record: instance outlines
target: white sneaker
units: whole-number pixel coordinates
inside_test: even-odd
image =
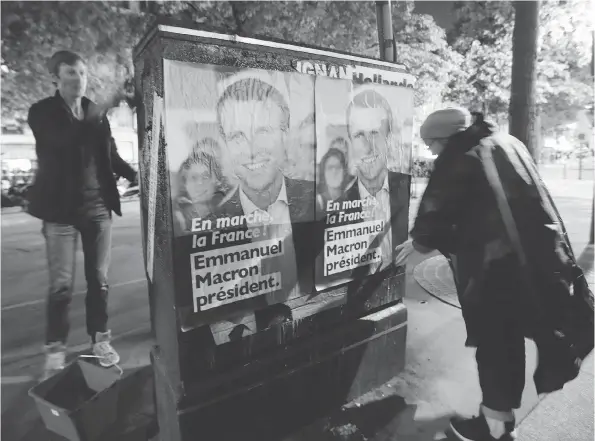
[[[110,367],[117,364],[120,360],[120,356],[110,344],[111,338],[111,331],[106,331],[108,332],[102,333],[96,332],[96,341],[93,345],[92,350],[93,354],[98,358],[99,362],[102,367]]]
[[[66,346],[59,342],[44,345],[45,361],[42,376],[41,374],[40,382],[45,381],[60,371],[64,369],[66,356]]]

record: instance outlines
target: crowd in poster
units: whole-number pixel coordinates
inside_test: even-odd
[[[406,149],[395,121],[404,116],[393,111],[389,103],[405,103],[405,112],[413,112],[407,100],[412,91],[400,95],[387,93],[401,88],[383,86],[382,95],[389,97],[375,107],[360,106],[370,98],[367,94],[359,98],[350,81],[319,78],[304,74],[186,63],[165,60],[165,137],[170,174],[175,235],[179,240],[176,252],[188,252],[181,261],[187,270],[193,311],[208,315],[215,342],[219,344],[239,338],[281,321],[298,319],[300,314],[317,313],[317,302],[325,307],[338,304],[317,299],[316,288],[324,289],[338,283],[340,278],[349,278],[364,258],[371,272],[391,262],[389,247],[397,245],[390,232],[390,216],[399,211],[390,204],[398,204],[401,189],[408,205],[408,189],[404,186],[408,166],[399,155]],[[367,184],[381,181],[375,169],[384,169],[380,193]],[[372,127],[370,121],[384,111],[381,127]],[[383,130],[386,145],[377,142],[377,130]],[[331,85],[339,97],[321,89]]]

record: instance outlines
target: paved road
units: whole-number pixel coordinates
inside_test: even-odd
[[[40,232],[41,222],[23,213],[2,215],[2,249],[1,306],[2,382],[18,381],[19,377],[35,375],[39,365],[32,360],[37,358],[44,338],[45,314],[45,299],[48,282],[44,242]],[[112,258],[110,273],[111,296],[109,304],[110,324],[114,334],[146,333],[150,327],[146,284],[141,246],[140,217],[138,200],[123,203],[123,217],[114,219]],[[75,286],[75,295],[71,308],[71,330],[69,346],[89,345],[85,330],[83,255],[79,245]]]

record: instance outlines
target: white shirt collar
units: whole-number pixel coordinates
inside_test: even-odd
[[[240,201],[244,214],[246,215],[250,214],[258,210],[263,211],[254,204],[243,191],[240,185],[239,190]],[[285,178],[283,177],[282,181],[282,185],[276,200],[271,204],[268,208],[272,207],[277,202],[281,201],[288,205],[287,191],[286,187]]]
[[[373,198],[375,199],[375,197],[371,195],[361,181],[358,177],[357,181],[360,195],[360,199]],[[382,186],[380,190],[385,190],[389,193],[390,193],[388,180],[388,171],[387,173]]]

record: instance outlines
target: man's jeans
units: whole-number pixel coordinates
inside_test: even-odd
[[[107,332],[107,305],[108,285],[107,278],[111,247],[111,213],[106,209],[101,207],[86,212],[72,225],[47,222],[43,223],[42,232],[46,240],[47,253],[50,281],[49,296],[47,306],[46,344],[58,342],[66,343],[70,325],[68,316],[69,306],[72,299],[75,272],[76,252],[79,232],[81,236],[84,256],[85,275],[87,283],[86,308],[86,319],[87,331],[94,342],[96,332]]]

